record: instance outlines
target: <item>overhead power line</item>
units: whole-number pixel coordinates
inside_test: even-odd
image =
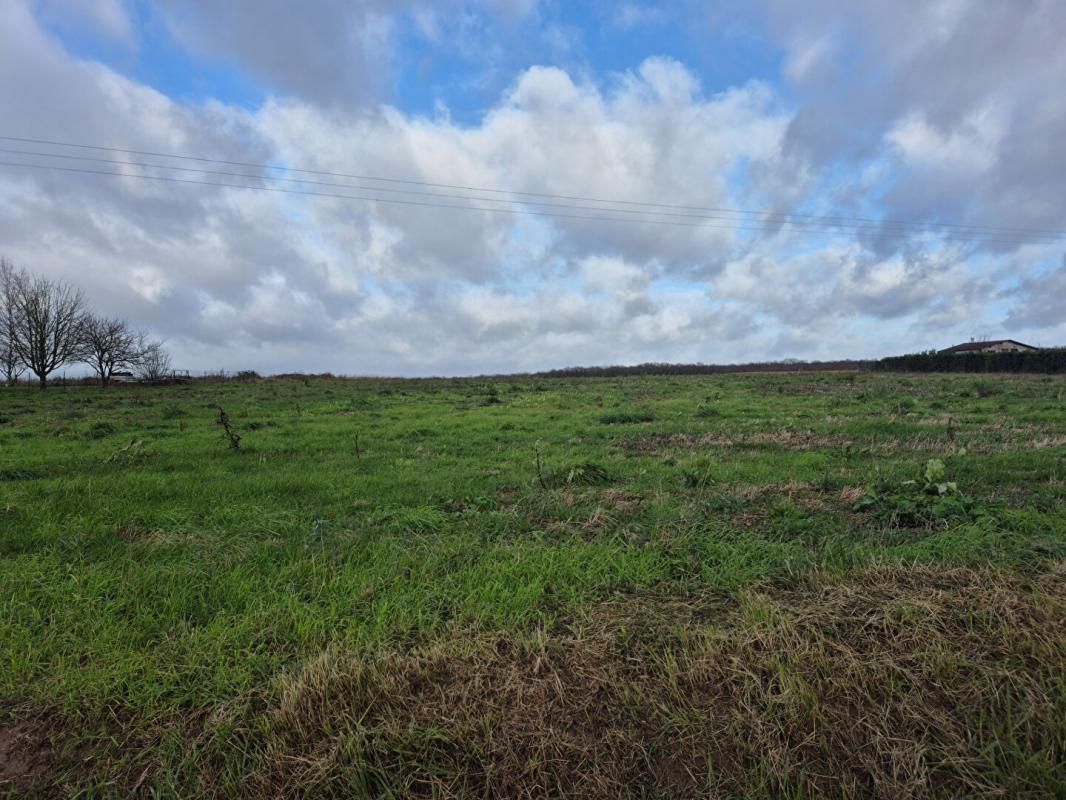
[[[258,190],[280,193],[402,205],[604,222],[616,222],[721,229],[742,232],[765,232],[768,225],[788,225],[790,232],[824,235],[832,229],[852,233],[872,231],[902,234],[933,233],[971,242],[989,244],[1013,244],[1056,241],[1066,236],[1060,232],[988,226],[970,226],[808,215],[790,215],[762,212],[762,219],[722,216],[726,213],[753,214],[758,212],[719,208],[718,213],[692,214],[653,210],[662,208],[696,209],[701,207],[588,198],[584,202],[618,203],[639,208],[593,206],[423,191],[244,173],[57,153],[0,148],[1,153],[56,159],[84,161],[144,169],[179,171],[256,181],[269,181],[351,189],[367,192],[411,195],[434,199],[470,201],[503,205],[485,207],[304,190],[290,187],[262,186],[148,174],[67,167],[51,164],[2,161],[0,165],[14,167],[143,179],[163,182]],[[158,157],[236,165],[250,168],[347,177],[357,180],[372,180],[504,194],[508,191],[395,179],[376,178],[243,162],[34,139],[0,136],[0,140],[32,142],[43,145],[74,147],[111,152],[127,152]],[[518,195],[565,199],[571,196],[535,193],[509,192]],[[543,208],[585,212],[577,214],[538,210]],[[627,215],[622,217],[603,216],[603,212]],[[712,225],[710,220],[737,224]],[[939,227],[951,227],[947,230],[934,230]],[[677,218],[698,221],[681,222]]]
[[[355,200],[434,208],[491,212],[519,215],[530,214],[537,216],[598,221],[631,223],[638,222],[685,227],[717,227],[725,229],[736,230],[735,226],[718,226],[670,221],[559,214],[520,208],[499,208],[437,203],[301,190],[291,188],[260,186],[153,175],[148,175],[41,164],[0,161],[0,166],[17,167],[141,179],[227,188],[232,188],[316,197]],[[749,230],[761,230],[761,228],[753,228]]]
[[[54,140],[0,135],[0,140],[104,152],[246,167],[258,170],[271,170],[298,174],[392,183],[429,188],[446,189],[526,197],[539,197],[584,203],[595,203],[639,207],[735,214],[759,218],[771,217],[774,221],[787,222],[865,223],[878,226],[893,225],[965,230],[974,233],[981,231],[1017,235],[1042,235],[1058,237],[1066,235],[1066,231],[1041,228],[1025,228],[990,225],[966,225],[958,223],[888,219],[879,219],[868,217],[840,217],[836,215],[793,213],[784,213],[762,210],[706,206],[692,206],[580,195],[533,192],[470,186],[413,179],[304,169],[300,167],[249,161],[238,161],[130,148]]]
[[[765,232],[765,226],[721,225],[641,218],[626,218],[555,213],[526,208],[469,206],[336,193],[310,191],[270,186],[253,186],[242,184],[113,171],[87,169],[54,165],[0,161],[1,166],[140,179],[181,184],[189,184],[316,197],[352,200],[422,207],[485,212],[614,223],[664,225],[677,227],[718,229],[745,232]],[[1020,239],[955,236],[965,241],[987,244],[1015,244],[1031,242],[1031,238]],[[789,222],[791,232],[826,235],[826,228],[805,228]]]
[[[257,181],[272,181],[426,197],[436,199],[474,201],[586,212],[600,212],[607,211],[618,214],[645,215],[644,222],[655,222],[647,216],[702,220],[710,220],[770,224],[797,224],[772,214],[761,220],[748,219],[740,220],[718,214],[696,214],[623,208],[606,208],[572,204],[484,197],[350,184],[301,178],[277,177],[211,169],[53,153],[10,148],[0,148],[0,153],[99,163],[115,166],[130,166],[145,169],[158,169],[245,179]],[[819,222],[802,222],[805,230],[817,225],[819,230],[839,229],[851,232],[886,231],[886,225]],[[975,232],[968,237],[975,241],[999,241],[1002,234]],[[1036,239],[1059,238],[1052,234],[1032,234],[1016,238],[1027,241]],[[887,231],[898,233],[916,233],[913,229],[900,230],[888,223]],[[117,174],[136,177],[130,173],[122,172]],[[244,188],[260,188],[252,185]],[[456,208],[470,208],[464,205]],[[732,225],[721,227],[736,228]],[[21,162],[22,166],[30,166]]]
[[[327,192],[311,191],[271,186],[252,186],[243,184],[114,171],[96,170],[55,165],[0,161],[0,166],[4,166],[139,179],[172,183],[199,185],[325,198],[342,199],[420,207],[500,213],[512,215],[528,215],[551,218],[617,223],[663,225],[678,227],[719,229],[743,232],[765,232],[765,226],[716,225],[705,222],[688,223],[671,220],[640,218],[624,218],[595,215],[561,214],[520,207],[490,207],[437,203]],[[972,235],[954,235],[956,239],[985,244],[1017,244],[1031,242],[1032,238],[987,238],[987,234],[976,238]],[[789,223],[791,232],[826,235],[825,226],[813,228],[800,226],[795,223]]]

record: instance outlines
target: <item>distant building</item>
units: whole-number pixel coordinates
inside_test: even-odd
[[[971,341],[938,351],[943,354],[949,354],[975,352],[995,353],[1000,352],[1030,352],[1039,350],[1039,348],[1011,339],[1001,340]]]
[[[133,372],[129,371],[115,371],[111,373],[111,381],[118,383],[132,383],[136,382],[136,378]]]

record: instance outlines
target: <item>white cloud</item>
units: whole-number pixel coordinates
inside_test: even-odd
[[[887,134],[888,142],[907,166],[930,171],[946,171],[967,175],[985,172],[995,165],[1007,128],[1005,116],[997,106],[991,104],[970,114],[949,132],[933,126],[920,114],[912,114],[899,121]]]
[[[1063,229],[1066,225],[1066,209],[1061,202],[1061,186],[1066,177],[1066,160],[1053,156],[1048,143],[1066,140],[1066,54],[1061,35],[1066,26],[1066,4],[1054,0],[1036,0],[1026,3],[988,3],[975,0],[906,0],[855,3],[850,0],[811,0],[803,5],[783,0],[761,0],[770,36],[784,48],[797,109],[788,134],[787,151],[818,169],[859,170],[883,157],[896,157],[913,172],[878,198],[885,216],[1024,228]]]
[[[187,32],[204,52],[224,52],[264,72],[283,89],[253,111],[216,102],[182,103],[98,63],[74,58],[38,24],[25,2],[5,6],[0,34],[0,104],[28,130],[54,131],[63,138],[250,162],[274,161],[320,170],[532,193],[647,201],[684,207],[654,218],[680,225],[642,224],[633,207],[526,195],[525,210],[585,217],[604,207],[619,223],[289,195],[0,168],[0,236],[6,255],[36,270],[80,284],[103,312],[123,314],[167,337],[181,367],[423,374],[538,369],[570,364],[658,360],[747,361],[766,357],[868,355],[929,345],[921,337],[945,336],[978,320],[1001,324],[988,307],[997,290],[1013,318],[1056,331],[1058,306],[1040,288],[1058,284],[1044,251],[1013,263],[1006,277],[976,267],[970,251],[929,237],[829,231],[814,237],[785,228],[754,237],[723,217],[693,228],[699,208],[768,207],[788,211],[811,199],[859,205],[880,189],[890,210],[924,215],[955,210],[978,194],[983,208],[1012,207],[1062,225],[1056,167],[1045,168],[1066,115],[1066,101],[1049,95],[1036,114],[1024,116],[1004,77],[953,101],[917,93],[920,103],[897,103],[893,87],[912,80],[911,64],[888,63],[890,114],[873,121],[870,152],[856,158],[858,180],[818,153],[840,118],[803,104],[789,111],[773,87],[757,81],[709,94],[690,67],[660,56],[611,77],[540,65],[519,71],[475,123],[413,115],[368,97],[340,103],[356,70],[320,88],[328,63],[283,64],[222,29],[216,42],[194,21]],[[329,32],[331,46],[362,36],[339,63],[351,68],[376,48],[387,50],[391,19],[383,4],[362,3],[349,29]],[[794,77],[809,86],[833,86],[835,39],[819,53],[792,52]],[[401,192],[465,193],[410,184],[377,183],[391,200],[491,207],[500,196],[478,192],[469,200]],[[964,4],[941,4],[936,40],[950,50],[970,20]],[[368,182],[340,179],[353,185],[322,190],[366,195]],[[1009,144],[1018,135],[1044,157],[1017,154]],[[808,44],[831,34],[815,26],[795,35]],[[919,197],[892,183],[903,165]],[[493,11],[536,17],[534,3]],[[1042,63],[1032,68],[1042,86],[1047,73]],[[321,19],[295,34],[314,36]],[[921,51],[906,57],[928,66]]]

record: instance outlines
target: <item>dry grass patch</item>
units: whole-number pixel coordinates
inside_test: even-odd
[[[789,427],[776,430],[734,434],[712,433],[695,434],[687,433],[655,433],[630,436],[620,441],[621,447],[629,454],[656,453],[670,451],[698,450],[713,447],[730,448],[764,446],[774,446],[789,450],[809,450],[821,448],[841,448],[854,444],[851,439],[837,435],[822,434],[812,430],[796,430]]]
[[[1066,793],[1066,583],[1066,564],[1057,564],[1041,578],[959,569],[881,567],[848,576],[812,576],[791,589],[747,590],[731,597],[629,596],[592,606],[553,628],[522,635],[462,629],[412,650],[360,654],[333,647],[277,678],[274,689],[152,725],[184,742],[169,758],[159,751],[160,738],[129,718],[109,736],[97,735],[90,758],[77,724],[47,717],[9,721],[0,731],[0,795],[64,796],[92,784],[119,787],[129,796],[166,786],[177,777],[206,797],[665,798],[786,797],[1050,797]]]
[[[861,498],[866,495],[867,491],[863,486],[846,486],[841,488],[839,495],[840,502],[850,507]]]
[[[1066,755],[1066,591],[1060,573],[1034,580],[963,570],[881,568],[846,579],[813,579],[791,592],[744,592],[730,608],[641,599],[600,605],[558,631],[525,637],[469,632],[408,653],[367,657],[330,649],[282,682],[259,734],[269,744],[259,755],[252,786],[258,796],[570,797],[819,796],[859,797],[1044,796],[1066,789],[1059,767]]]

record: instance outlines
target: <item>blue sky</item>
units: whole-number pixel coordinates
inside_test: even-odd
[[[1066,29],[1066,6],[1049,0],[1019,6],[970,0],[689,2],[566,3],[549,0],[316,0],[296,5],[280,0],[12,0],[0,10],[0,101],[9,112],[0,134],[243,162],[281,164],[329,172],[494,189],[489,193],[314,176],[343,186],[302,188],[380,198],[369,202],[262,191],[296,184],[50,158],[79,155],[148,162],[143,156],[47,145],[1,159],[33,165],[0,167],[0,234],[5,256],[31,269],[78,283],[101,310],[126,316],[166,338],[178,361],[194,369],[327,370],[343,373],[450,374],[539,369],[573,364],[860,357],[940,347],[974,336],[1010,336],[1045,344],[1066,343],[1065,166],[1053,143],[1066,140],[1066,59],[1055,32]],[[50,170],[55,165],[239,183],[249,188],[216,187]],[[530,215],[532,211],[629,219],[626,224]],[[452,209],[396,205],[398,199],[463,207]],[[564,195],[624,202],[566,201]],[[473,210],[506,205],[509,215]]]

